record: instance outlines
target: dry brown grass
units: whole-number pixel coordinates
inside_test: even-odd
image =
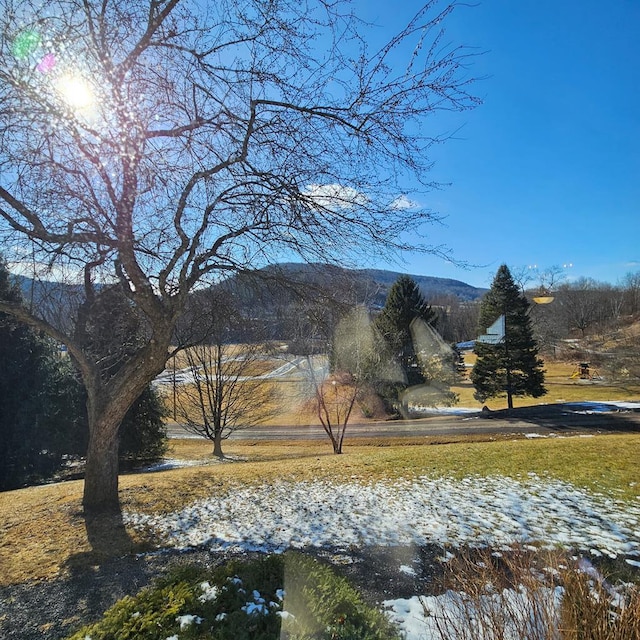
[[[586,561],[573,558],[561,551],[535,550],[516,548],[496,554],[489,549],[460,554],[447,564],[443,588],[460,595],[449,599],[449,607],[443,607],[423,599],[425,614],[434,623],[441,637],[474,640],[506,637],[573,640],[640,640],[640,587],[630,584],[610,584],[605,576]]]
[[[284,442],[227,442],[226,451],[236,462],[218,462],[211,458],[210,442],[202,440],[173,440],[170,456],[181,459],[201,460],[207,465],[154,473],[123,475],[120,480],[123,509],[153,513],[166,513],[178,510],[196,500],[232,490],[236,486],[276,482],[280,479],[293,480],[330,479],[337,482],[357,480],[367,482],[421,476],[505,475],[514,477],[531,472],[565,480],[592,490],[609,493],[619,499],[636,500],[640,489],[640,472],[637,465],[637,454],[640,449],[640,434],[547,440],[487,440],[488,436],[444,438],[355,439],[346,443],[345,453],[340,456],[333,455],[328,441]],[[0,585],[51,577],[78,564],[97,564],[104,554],[122,555],[131,552],[132,545],[146,542],[137,533],[129,531],[133,541],[114,539],[100,542],[101,551],[90,544],[81,511],[82,482],[74,481],[0,493]]]
[[[167,371],[171,371],[174,365],[174,360],[176,369],[186,368],[189,367],[189,349],[178,352],[174,358],[171,358],[167,364]],[[231,345],[224,345],[224,353],[225,357],[241,356],[248,351],[254,352],[253,344],[249,347],[244,344],[235,344]],[[263,361],[267,364],[266,372],[272,370],[282,365],[284,361],[275,355],[272,359]],[[265,345],[264,353],[269,353],[271,349]],[[215,347],[211,346],[211,351],[215,351]],[[200,349],[203,347],[198,347],[195,349]]]
[[[0,579],[3,584],[25,581],[29,579],[50,577],[58,572],[64,562],[76,553],[91,551],[81,514],[81,501],[82,483],[77,481],[0,493],[0,565],[2,569]]]
[[[260,423],[267,425],[316,425],[320,424],[312,406],[308,401],[309,394],[305,394],[305,387],[299,380],[285,379],[276,381],[268,379],[261,382],[261,396],[268,399],[265,403],[264,408],[265,419]],[[173,389],[169,386],[164,386],[161,391],[170,420],[174,414]],[[176,387],[176,403],[178,407],[182,404],[188,403],[188,396],[183,386],[181,385]]]

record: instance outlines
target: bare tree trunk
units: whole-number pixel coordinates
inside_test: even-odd
[[[221,431],[217,431],[214,436],[214,441],[213,439],[214,446],[213,451],[213,455],[223,459],[224,455],[222,449],[222,435]]]
[[[136,401],[150,380],[161,371],[164,363],[160,356],[166,354],[166,342],[156,341],[156,349],[147,351],[146,355],[138,355],[138,366],[133,366],[128,372],[120,371],[119,380],[115,377],[109,383],[103,383],[96,377],[84,380],[87,393],[87,412],[89,428],[89,441],[87,453],[83,501],[84,510],[88,513],[118,513],[120,509],[118,494],[119,450],[119,428],[129,409]]]
[[[118,450],[119,446],[118,435],[119,424],[115,425],[106,420],[102,419],[90,425],[90,433],[86,465],[83,500],[84,511],[88,513],[106,513],[119,511],[118,484]]]
[[[99,400],[101,394],[101,390],[92,389],[87,391],[89,397],[87,403],[89,427],[89,441],[87,453],[83,500],[84,512],[97,513],[119,512],[118,484],[119,448],[118,430],[128,408],[127,400],[123,398],[118,401]]]

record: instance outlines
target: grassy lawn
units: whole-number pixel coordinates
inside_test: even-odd
[[[612,384],[606,379],[582,380],[578,378],[572,378],[572,374],[577,370],[577,363],[555,362],[545,362],[545,385],[548,391],[546,395],[536,399],[528,398],[514,398],[514,406],[528,406],[536,403],[541,404],[564,402],[597,401],[617,401],[640,400],[640,385],[635,384],[627,385]],[[474,389],[468,377],[463,383],[452,388],[459,396],[458,406],[482,409],[483,404],[493,410],[506,408],[506,398],[489,399],[484,403],[479,403],[473,396]],[[465,364],[472,365],[476,357],[471,352],[464,355]]]
[[[371,482],[424,475],[452,477],[502,475],[518,478],[530,473],[562,480],[624,500],[636,500],[640,493],[640,474],[637,463],[640,452],[640,435],[616,435],[527,440],[512,440],[510,436],[365,440],[347,438],[343,456],[333,456],[328,441],[290,442],[225,442],[225,453],[236,461],[220,463],[211,459],[211,443],[203,440],[173,440],[168,456],[184,460],[200,460],[204,465],[154,473],[124,475],[120,479],[122,508],[135,511],[163,513],[178,510],[195,500],[231,490],[239,485],[305,480],[328,479],[338,482]],[[100,562],[88,540],[81,508],[82,482],[74,481],[0,493],[0,584],[51,577],[77,563]],[[606,381],[583,381],[570,378],[576,366],[570,363],[547,363],[548,394],[538,402],[640,399],[640,387],[623,388],[610,385]],[[280,424],[307,424],[316,420],[299,396],[298,382],[279,382],[282,411],[271,421]],[[481,408],[474,399],[471,384],[466,382],[454,390],[460,394],[460,406]],[[490,408],[504,408],[505,400],[499,399],[487,403]],[[110,552],[123,554],[132,550],[118,548],[116,541]],[[129,532],[136,543],[146,543],[136,532]],[[517,406],[532,404],[531,399],[517,399]]]
[[[535,440],[484,440],[476,438],[438,439],[355,440],[347,442],[343,456],[332,455],[328,442],[230,442],[225,452],[239,461],[219,463],[210,459],[209,441],[185,440],[172,441],[170,456],[181,459],[201,459],[207,465],[154,473],[125,475],[120,478],[123,509],[159,513],[177,510],[197,499],[228,491],[239,485],[269,483],[281,480],[305,480],[328,479],[337,482],[390,480],[428,475],[435,476],[504,475],[523,478],[529,472],[563,480],[619,499],[634,500],[640,495],[640,472],[637,465],[640,438],[638,434]],[[82,482],[75,481],[0,493],[0,584],[50,577],[80,562],[87,564],[99,562],[92,554],[81,513]],[[122,554],[132,550],[113,548],[113,554]],[[130,532],[135,542],[142,543],[138,533]]]

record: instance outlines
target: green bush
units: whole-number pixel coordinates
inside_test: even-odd
[[[365,604],[357,591],[328,567],[302,554],[288,553],[263,557],[255,560],[235,561],[212,570],[208,570],[190,565],[173,570],[169,575],[133,597],[125,597],[105,613],[102,620],[79,630],[70,640],[125,640],[132,639],[155,640],[204,638],[214,640],[364,640],[391,640],[400,638],[398,633],[381,612]]]

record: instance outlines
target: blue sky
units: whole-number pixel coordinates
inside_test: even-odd
[[[485,53],[474,61],[473,75],[487,77],[476,84],[475,91],[484,103],[473,111],[431,119],[434,132],[457,131],[455,138],[434,149],[433,179],[452,185],[432,193],[426,205],[447,217],[443,226],[427,228],[431,244],[447,244],[456,258],[479,266],[465,270],[430,256],[408,255],[405,263],[379,266],[416,274],[457,278],[478,286],[488,286],[501,263],[517,268],[536,264],[540,270],[572,263],[565,271],[568,280],[586,276],[615,284],[627,273],[640,270],[640,0],[486,0],[474,6],[460,6],[448,21],[447,32],[450,42],[470,45]],[[379,0],[357,0],[358,13],[391,33],[422,4],[416,0],[391,3]]]

